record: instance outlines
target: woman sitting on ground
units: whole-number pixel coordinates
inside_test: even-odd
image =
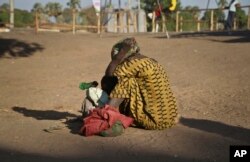
[[[109,105],[119,108],[121,113],[134,118],[135,124],[146,129],[163,129],[172,127],[176,123],[177,113],[177,109],[176,102],[170,87],[167,75],[163,67],[155,60],[140,54],[140,49],[135,39],[133,38],[127,38],[120,41],[113,46],[111,53],[111,57],[112,59],[107,68],[105,74],[102,80],[102,88],[108,92],[110,97]],[[116,82],[115,86],[111,80]],[[112,86],[109,86],[110,82]]]

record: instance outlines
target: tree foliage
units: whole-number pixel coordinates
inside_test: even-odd
[[[243,29],[247,27],[248,16],[246,15],[245,11],[241,8],[237,8],[236,15],[236,17],[237,25],[239,29]]]
[[[9,5],[6,3],[5,3],[1,5],[0,8],[1,13],[0,14],[0,24],[3,24],[8,22],[9,20],[9,12],[8,14],[9,9]]]
[[[25,10],[16,9],[14,10],[15,14],[14,20],[15,24],[15,27],[24,27],[33,25],[33,15],[29,12]],[[5,3],[0,6],[1,15],[0,13],[0,23],[7,24],[9,23],[10,14],[9,13],[9,4],[8,4]]]
[[[32,26],[33,24],[33,15],[29,12],[25,10],[23,10],[15,9],[15,15],[14,20],[16,28],[17,27],[23,27]]]
[[[72,9],[80,9],[81,8],[80,4],[80,0],[71,0],[66,4]]]
[[[92,7],[81,9],[80,0],[68,0],[67,7],[63,9],[62,5],[59,3],[49,2],[44,6],[40,3],[35,3],[31,11],[31,12],[23,10],[15,9],[15,26],[20,27],[29,26],[33,24],[34,18],[34,13],[37,12],[44,13],[44,14],[42,19],[47,21],[49,17],[54,17],[59,23],[59,20],[66,23],[72,23],[72,9],[81,10],[81,12],[78,12],[77,21],[79,24],[90,25],[96,25],[97,20],[94,8]],[[201,17],[201,12],[197,11],[200,9],[196,6],[186,6],[184,9],[181,5],[180,0],[177,1],[176,11],[181,11],[179,16],[183,18],[183,20],[187,20],[187,22],[184,22],[182,26],[183,31],[192,30],[196,30],[196,25],[194,21]],[[141,7],[146,13],[146,15],[153,12],[158,5],[158,1],[164,9],[170,7],[171,0],[141,0]],[[227,0],[217,0],[217,4],[219,9],[214,10],[214,20],[220,22],[224,22],[226,18],[225,12],[221,8],[228,5]],[[9,10],[10,7],[8,3],[3,3],[0,7],[0,23],[8,24],[10,17]],[[247,22],[247,16],[244,9],[243,11],[240,7],[236,12],[237,24],[239,28],[246,28]],[[165,15],[167,28],[170,32],[171,31],[175,30],[176,20],[176,12],[172,12]],[[210,17],[210,10],[206,10],[202,18],[203,21],[207,22],[207,26],[209,25]],[[147,15],[148,32],[152,29],[152,21]],[[108,1],[111,2],[111,0]]]
[[[35,3],[33,6],[33,7],[31,11],[34,12],[40,12],[40,13],[44,12],[44,6],[40,3]]]
[[[62,5],[60,3],[56,2],[48,2],[45,7],[45,12],[50,16],[56,17],[55,18],[57,22],[58,16],[60,16],[62,13]]]

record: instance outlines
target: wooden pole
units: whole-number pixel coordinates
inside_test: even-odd
[[[120,32],[123,33],[124,33],[124,12],[122,11],[120,11]]]
[[[112,13],[112,15],[114,18],[113,30],[116,34],[117,30],[117,13],[113,12],[115,13]]]
[[[155,20],[156,16],[154,11],[152,14],[152,32],[155,32]]]
[[[164,14],[164,13],[161,12],[162,18],[162,32],[166,32],[166,18]]]
[[[237,18],[234,18],[233,23],[233,30],[236,30],[237,26],[237,23],[235,22],[237,22],[236,19]]]
[[[180,32],[184,31],[183,30],[183,17],[181,15],[180,20]]]
[[[9,0],[10,10],[10,28],[14,28],[14,0]]]
[[[126,14],[127,26],[127,33],[130,33],[130,29],[131,19],[130,9],[129,12],[128,10]]]
[[[247,28],[250,29],[250,6],[248,9],[248,24]]]
[[[200,29],[200,22],[198,16],[196,20],[197,22],[197,30],[199,33]]]
[[[97,26],[98,30],[97,33],[100,34],[101,32],[101,27],[100,29],[101,21],[100,15],[101,14],[97,13]]]
[[[117,27],[118,29],[118,13],[114,13],[114,21],[115,19],[114,24],[115,22],[114,27],[114,32],[118,33],[116,32],[118,32]]]
[[[135,16],[136,18],[135,12],[132,12],[130,16],[131,16],[131,18],[133,29],[134,34],[136,31],[136,23]]]
[[[72,11],[72,18],[73,16],[72,21],[72,30],[73,34],[75,34],[75,30],[76,20],[76,13],[74,8]]]
[[[138,23],[137,25],[138,19],[137,21],[137,16],[139,13],[140,12],[135,12],[134,18],[135,20],[135,31],[137,34],[138,30]]]
[[[211,9],[210,20],[210,31],[213,31],[214,26],[213,28],[214,24],[214,20],[213,19],[214,15],[214,11],[212,10]]]
[[[177,11],[176,14],[176,32],[180,31],[179,30],[179,11]]]
[[[216,22],[214,23],[216,23],[215,27],[216,29],[214,30],[218,31],[219,27],[218,20],[216,20]]]
[[[36,11],[35,16],[35,32],[38,33],[39,25],[38,15],[38,11]]]

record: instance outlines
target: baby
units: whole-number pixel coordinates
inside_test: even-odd
[[[86,90],[86,95],[82,104],[82,108],[81,109],[83,118],[84,117],[85,117],[89,114],[90,110],[92,110],[95,108],[101,108],[105,106],[105,104],[107,104],[109,100],[109,95],[114,87],[118,81],[116,77],[112,76],[104,76],[101,81],[101,88],[98,88],[98,82],[94,81],[89,83],[84,83],[86,82],[80,83],[79,89]]]

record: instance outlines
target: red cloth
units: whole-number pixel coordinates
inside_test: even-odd
[[[129,127],[133,122],[133,118],[125,116],[126,115],[120,114],[118,110],[109,105],[105,105],[104,107],[100,109],[98,108],[91,110],[89,116],[83,119],[83,126],[81,127],[80,132],[81,133],[86,136],[89,136],[97,134],[104,130],[105,130],[111,127],[116,121],[120,120],[125,128]]]
[[[162,5],[158,6],[157,7],[154,12],[155,12],[156,17],[160,17],[161,16],[161,12],[163,8],[162,9]]]

